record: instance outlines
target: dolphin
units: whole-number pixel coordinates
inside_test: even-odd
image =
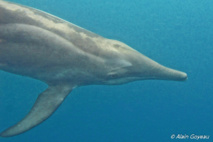
[[[18,75],[30,77],[44,82],[48,85],[47,89],[39,95],[35,103],[30,111],[20,122],[0,133],[0,137],[8,137],[17,135],[27,131],[36,126],[51,116],[73,89],[80,86],[91,85],[113,85],[126,83],[139,80],[155,79],[164,80],[171,80],[182,81],[187,79],[187,74],[183,72],[168,68],[154,61],[123,43],[119,41],[105,38],[52,15],[36,9],[5,1],[0,0],[0,70]]]

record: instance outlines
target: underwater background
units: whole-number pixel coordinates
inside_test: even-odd
[[[155,142],[190,141],[196,141],[195,139],[182,139],[176,136],[206,135],[210,136],[209,139],[199,141],[213,141],[213,116],[212,112],[213,104],[213,0],[207,0],[109,0],[105,1],[101,0],[12,0],[10,1],[33,7],[50,13],[77,25],[107,38],[119,40],[127,44],[145,55],[162,64],[188,73],[188,80],[184,82],[165,81],[153,80],[139,81],[127,84],[116,86],[88,86],[75,89],[67,98],[55,113],[46,121],[37,127],[23,134],[9,138],[0,138],[0,142],[111,142]],[[12,74],[0,71],[0,131],[1,131],[14,124],[24,117],[30,109],[36,99],[38,94],[45,90],[47,86],[43,83],[33,79]],[[174,139],[170,138],[175,135]]]

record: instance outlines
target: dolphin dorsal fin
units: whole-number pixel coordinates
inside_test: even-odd
[[[66,97],[71,91],[74,87],[72,85],[72,87],[65,85],[52,85],[54,86],[49,86],[46,90],[39,95],[34,105],[28,114],[28,115],[19,122],[13,126],[7,129],[0,134],[0,136],[4,137],[8,137],[20,134],[36,126],[41,123],[53,114],[54,112],[60,105]]]

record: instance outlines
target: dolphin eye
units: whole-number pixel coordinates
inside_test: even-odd
[[[109,76],[112,78],[116,78],[117,76],[117,74],[113,74]]]
[[[109,73],[108,76],[109,80],[110,79],[118,78],[118,74],[114,73]]]

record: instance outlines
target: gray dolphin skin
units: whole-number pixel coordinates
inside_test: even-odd
[[[186,73],[171,69],[161,65],[133,49],[127,45],[119,41],[105,38],[77,26],[54,16],[36,9],[0,0],[0,70],[18,75],[30,77],[44,82],[48,85],[47,89],[39,95],[34,105],[30,111],[20,122],[0,133],[0,137],[8,137],[17,135],[27,131],[36,126],[51,116],[60,105],[69,93],[76,87],[88,85],[110,85],[121,84],[139,80],[155,79],[164,80],[171,80],[182,81],[187,79],[187,75]]]

